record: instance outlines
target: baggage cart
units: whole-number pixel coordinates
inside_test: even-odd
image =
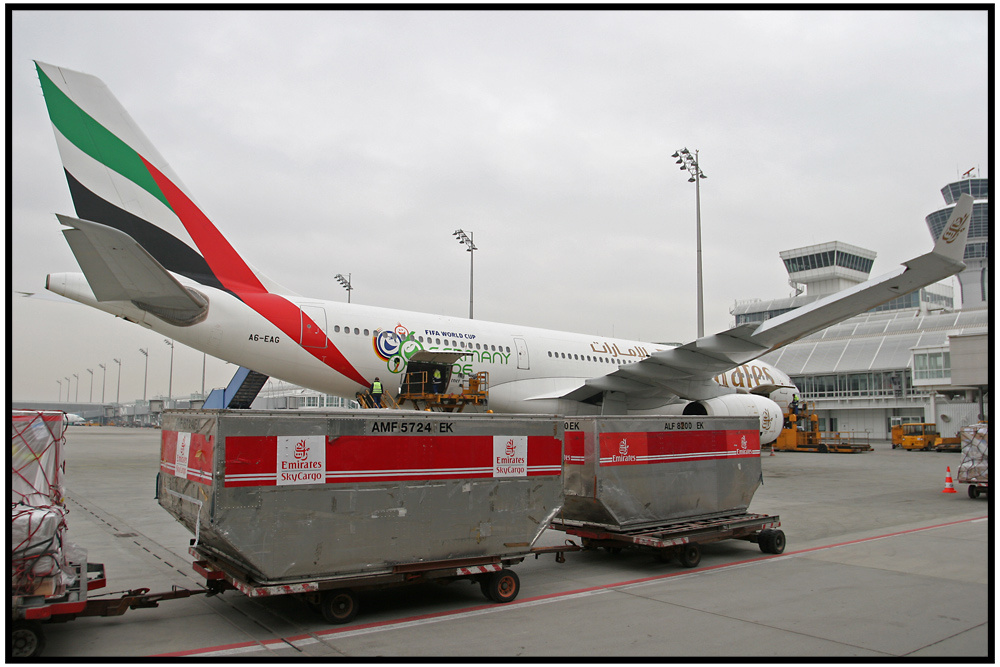
[[[989,493],[989,423],[979,423],[963,427],[958,434],[961,440],[962,460],[958,469],[958,481],[969,485],[968,490],[969,497],[974,499],[985,493]]]
[[[12,595],[12,620],[9,642],[11,656],[17,658],[39,657],[44,649],[45,639],[42,623],[66,622],[88,616],[121,616],[129,610],[158,607],[159,602],[207,593],[208,589],[191,590],[175,587],[170,591],[151,594],[148,588],[132,589],[117,597],[92,597],[89,592],[106,587],[106,577],[104,564],[83,562],[70,562],[69,567],[76,573],[73,582],[66,586],[64,594],[57,596],[31,595]]]
[[[728,539],[738,539],[757,543],[763,553],[781,554],[785,547],[785,535],[780,528],[780,518],[776,516],[744,513],[720,516],[703,517],[657,526],[645,526],[641,528],[621,529],[617,527],[569,520],[555,519],[552,524],[553,528],[581,538],[584,549],[604,548],[613,553],[627,547],[652,553],[660,562],[669,562],[675,554],[684,567],[695,568],[701,561],[701,545]]]
[[[194,533],[191,549],[197,571],[206,577],[213,592],[234,589],[251,596],[302,594],[332,623],[348,622],[357,611],[357,590],[428,581],[466,579],[479,583],[489,598],[498,602],[512,601],[519,591],[518,577],[509,567],[540,551],[533,546],[562,504],[562,421],[550,416],[470,415],[384,410],[314,412],[199,410],[164,412],[161,441],[161,466],[157,484],[159,504]]]

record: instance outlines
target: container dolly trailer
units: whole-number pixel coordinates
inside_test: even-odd
[[[676,555],[681,565],[692,569],[700,564],[702,545],[727,539],[738,539],[756,543],[763,553],[780,554],[785,550],[786,539],[778,516],[744,513],[736,513],[730,515],[711,517],[693,517],[687,520],[661,525],[653,525],[624,529],[612,526],[568,520],[553,520],[552,528],[582,538],[583,549],[603,548],[612,553],[628,548],[652,553],[660,562],[668,562]]]

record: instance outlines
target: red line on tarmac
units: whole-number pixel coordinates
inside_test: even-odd
[[[159,654],[150,657],[179,657],[220,653],[245,652],[240,650],[256,646],[265,648],[275,645],[287,646],[297,641],[327,637],[334,637],[340,634],[349,633],[420,622],[439,618],[454,617],[485,610],[497,610],[515,607],[552,599],[563,598],[683,576],[793,556],[936,529],[971,522],[985,520],[989,516],[982,516],[896,532],[833,544],[809,548],[777,555],[769,555],[689,570],[685,570],[632,580],[527,598],[502,605],[483,604],[472,607],[346,627],[337,628],[279,639],[244,642],[207,648]]]

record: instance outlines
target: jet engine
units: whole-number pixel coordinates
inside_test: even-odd
[[[778,404],[767,397],[754,394],[729,394],[710,399],[692,402],[686,405],[682,414],[688,416],[749,416],[758,417],[760,424],[760,444],[770,443],[776,440],[783,426],[783,414]]]

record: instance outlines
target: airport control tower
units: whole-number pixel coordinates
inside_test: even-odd
[[[963,310],[984,308],[988,307],[989,280],[989,180],[984,178],[964,177],[959,181],[950,183],[941,190],[947,206],[929,215],[925,219],[933,239],[938,239],[960,195],[964,193],[973,196],[975,200],[964,260],[968,268],[958,275],[962,299]]]
[[[843,290],[868,280],[877,253],[872,251],[838,241],[826,243],[780,252],[780,256],[785,265],[789,275],[789,282],[794,286],[805,286],[807,295],[812,296],[823,296]]]

